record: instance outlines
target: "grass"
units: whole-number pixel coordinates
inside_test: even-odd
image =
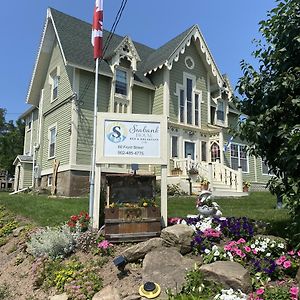
[[[27,218],[34,223],[39,226],[55,226],[67,221],[71,215],[77,214],[83,210],[88,211],[88,198],[50,198],[45,195],[38,195],[24,194],[10,195],[4,192],[0,192],[0,205],[2,205],[15,214]]]
[[[3,205],[15,214],[26,217],[39,226],[54,226],[67,221],[71,215],[76,214],[83,210],[88,211],[88,198],[50,198],[44,195],[20,194],[11,196],[3,191],[0,195],[0,205]],[[224,216],[234,216],[236,217],[245,216],[249,218],[266,222],[271,224],[271,233],[283,236],[285,226],[289,221],[288,212],[284,209],[279,210],[275,209],[276,205],[276,198],[267,192],[252,192],[248,197],[234,198],[221,198],[216,200],[220,206]],[[191,197],[169,197],[168,204],[168,216],[184,217],[188,214],[197,214],[195,203],[196,196]]]

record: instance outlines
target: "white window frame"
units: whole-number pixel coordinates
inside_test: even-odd
[[[53,179],[53,175],[51,174],[50,173],[47,177],[47,183],[48,187],[51,187],[52,185]]]
[[[48,127],[48,159],[52,159],[56,157],[56,153],[57,139],[57,123],[54,124]],[[51,132],[54,128],[55,130],[55,137],[54,148],[53,152],[54,152],[52,156],[50,154],[50,147],[52,143],[51,142]]]
[[[32,114],[26,118],[26,120],[27,132],[31,131],[32,127]]]
[[[241,166],[241,162],[240,151],[241,148],[246,146],[245,144],[233,143],[231,143],[230,148],[230,164],[231,168],[233,168],[232,165],[232,159],[231,148],[234,146],[238,146],[238,157],[233,157],[238,159],[238,167]],[[247,152],[246,156],[247,164],[247,171],[242,170],[242,172],[248,174],[249,172],[249,156]],[[243,157],[242,159],[244,159]]]
[[[196,89],[196,76],[193,75],[185,72],[183,72],[183,84],[176,84],[176,90],[175,94],[178,98],[178,123],[184,124],[190,126],[195,126],[201,128],[201,108],[203,101],[202,91]],[[192,120],[191,124],[187,122],[188,118],[187,103],[187,81],[189,78],[192,82],[192,89],[191,93],[192,99],[191,98],[192,106],[191,110],[192,112]],[[196,93],[198,96],[199,105],[198,110],[198,116],[199,124],[195,125],[195,98]],[[181,121],[181,105],[180,101],[181,93],[181,89],[183,92],[184,101],[183,116],[183,121]]]
[[[183,149],[182,154],[183,152],[183,156],[185,159],[185,143],[187,142],[193,144],[194,144],[194,158],[191,157],[192,160],[197,160],[198,154],[197,149],[197,145],[196,141],[193,141],[185,139],[183,141],[183,146],[182,144]]]
[[[50,103],[55,102],[58,98],[58,93],[60,78],[60,69],[58,66],[51,71],[49,76],[50,92]],[[56,97],[54,97],[54,89],[57,88]]]

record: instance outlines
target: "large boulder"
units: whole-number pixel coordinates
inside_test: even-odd
[[[92,300],[119,300],[121,299],[117,289],[110,285],[109,285],[105,287],[93,296]]]
[[[125,257],[125,259],[129,262],[133,262],[138,260],[144,258],[146,254],[156,248],[161,247],[162,247],[163,241],[161,238],[153,238],[143,242],[139,243],[130,247],[126,249],[125,250],[121,255]]]
[[[189,226],[185,224],[178,224],[164,228],[161,232],[161,237],[163,241],[164,246],[171,247],[175,247],[179,249],[180,253],[185,254],[191,251],[191,244],[194,232],[194,230]]]
[[[156,283],[160,285],[161,289],[161,294],[159,299],[167,299],[166,289],[170,289],[174,292],[179,292],[185,282],[185,278],[186,272],[193,269],[195,263],[192,259],[186,258],[181,255],[176,248],[171,247],[169,248],[163,247],[154,250],[148,253],[145,257],[143,262],[142,277],[143,282],[151,281]]]
[[[200,271],[202,271],[206,279],[214,281],[221,283],[226,287],[232,288],[235,290],[239,289],[246,293],[251,292],[251,280],[250,276],[249,271],[244,268],[243,266],[238,263],[229,261],[218,261],[213,263],[200,266]]]

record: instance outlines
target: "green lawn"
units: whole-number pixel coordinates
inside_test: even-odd
[[[23,216],[29,219],[35,223],[40,226],[52,226],[57,225],[68,220],[71,215],[76,214],[83,210],[88,211],[88,198],[50,198],[45,195],[38,195],[24,194],[10,195],[4,192],[0,192],[0,205],[4,205],[7,209],[17,215]]]
[[[0,205],[4,205],[8,209],[17,215],[21,215],[31,220],[39,226],[53,226],[67,221],[72,214],[77,214],[82,210],[88,211],[88,198],[50,198],[44,195],[19,194],[10,196],[8,193],[1,192],[0,195]],[[240,198],[225,198],[215,199],[220,206],[224,216],[233,216],[237,217],[244,216],[257,220],[261,220],[270,223],[272,227],[272,233],[282,235],[285,226],[289,221],[289,217],[286,210],[283,209],[279,210],[275,209],[276,203],[276,198],[267,192],[252,192],[249,196]],[[184,217],[188,214],[197,214],[195,206],[195,196],[191,197],[170,197],[168,201],[168,216]]]

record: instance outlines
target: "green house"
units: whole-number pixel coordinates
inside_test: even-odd
[[[228,78],[221,74],[198,26],[194,25],[160,47],[155,49],[134,41],[128,36],[113,35],[99,68],[98,111],[120,114],[144,114],[165,115],[168,119],[168,128],[165,136],[167,140],[169,157],[168,172],[168,184],[181,184],[182,189],[188,190],[190,181],[194,192],[200,190],[200,183],[192,173],[210,181],[210,189],[216,194],[229,194],[242,195],[242,181],[251,181],[252,189],[263,188],[269,177],[268,168],[261,159],[256,159],[246,153],[244,144],[237,139],[232,140],[228,130],[230,126],[236,126],[240,114],[231,103],[232,90]],[[92,149],[95,65],[91,41],[91,24],[85,22],[51,8],[49,8],[27,96],[27,103],[31,106],[22,116],[26,121],[24,152],[15,158],[15,191],[30,187],[49,190],[55,186],[58,195],[74,196],[88,193]],[[102,171],[106,173],[127,173],[131,171],[129,165],[105,165]],[[151,165],[140,165],[139,173],[156,174],[159,180],[160,170]],[[104,31],[104,45],[110,32]]]

